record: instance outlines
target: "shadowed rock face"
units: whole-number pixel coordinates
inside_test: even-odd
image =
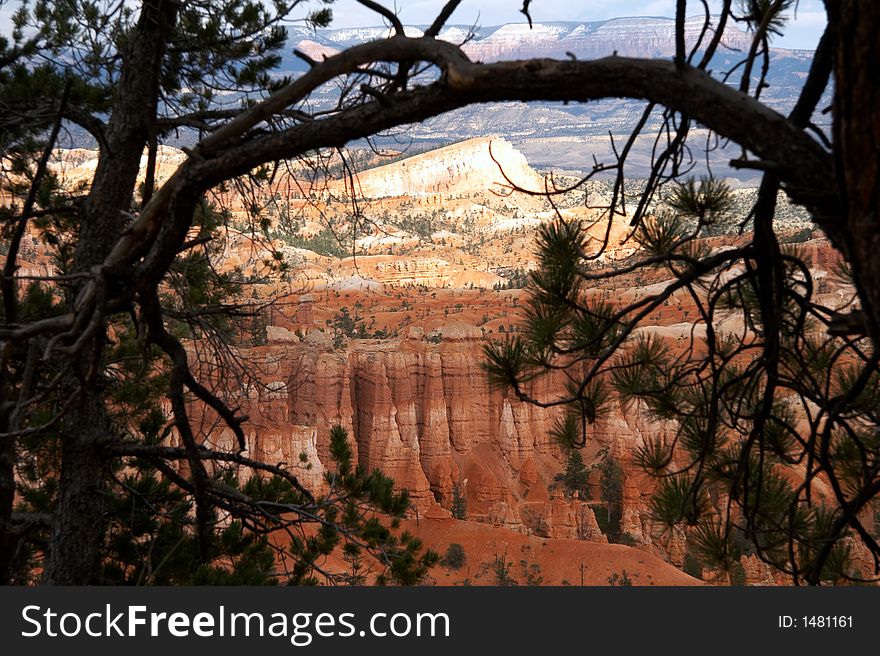
[[[555,414],[510,400],[504,393],[490,389],[480,366],[481,340],[479,328],[454,325],[440,329],[441,343],[435,344],[422,339],[358,342],[345,352],[323,350],[306,344],[286,347],[279,378],[285,381],[286,407],[278,407],[269,416],[267,398],[254,399],[256,410],[267,425],[311,427],[315,432],[318,459],[327,459],[330,427],[337,422],[346,427],[355,441],[360,463],[370,468],[379,467],[411,492],[420,513],[450,506],[453,484],[465,482],[470,468],[476,477],[464,486],[476,504],[471,511],[489,513],[481,502],[515,502],[518,496],[508,483],[517,479],[524,464],[530,462],[532,487],[543,481],[539,471],[547,473],[561,456],[548,434]],[[260,427],[254,448],[277,449],[265,446]],[[536,468],[534,459],[545,459],[546,465]]]

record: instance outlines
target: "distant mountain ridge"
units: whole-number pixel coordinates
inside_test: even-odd
[[[532,57],[565,58],[570,54],[583,59],[592,59],[616,53],[621,56],[642,57],[665,57],[674,55],[674,19],[662,17],[626,17],[592,22],[570,22],[558,21],[535,23],[530,27],[526,22],[480,27],[461,25],[449,25],[439,34],[439,38],[454,43],[462,43],[472,30],[473,38],[462,47],[471,59],[486,61]],[[387,37],[392,33],[388,27],[374,26],[359,28],[335,28],[312,29],[301,27],[290,28],[291,43],[309,42],[321,47],[329,54],[366,41]],[[722,52],[745,51],[750,46],[752,35],[729,24],[723,42]],[[686,42],[689,48],[698,42],[703,25],[703,16],[693,16],[686,21],[685,31]],[[406,26],[406,33],[411,36],[421,36],[426,26]],[[811,51],[775,50],[797,56],[811,57]],[[704,44],[711,36],[710,32],[704,39]]]
[[[609,132],[624,139],[638,119],[644,103],[623,99],[611,98],[588,103],[497,103],[486,107],[466,107],[398,131],[394,136],[375,140],[382,145],[395,148],[413,141],[422,148],[445,145],[458,140],[495,134],[506,138],[537,168],[583,172],[592,168],[592,157],[607,158],[610,153]],[[591,22],[569,22],[519,23],[473,28],[473,37],[462,46],[469,58],[486,62],[537,57],[593,59],[611,55],[648,58],[672,58],[675,50],[675,21],[669,17],[634,17]],[[762,90],[761,100],[783,114],[793,107],[812,63],[813,51],[771,48],[768,86]],[[317,60],[362,42],[387,37],[393,32],[387,27],[309,29],[297,27],[290,30],[290,45]],[[730,23],[709,68],[717,73],[736,69],[727,82],[737,86],[742,69],[735,67],[751,46],[752,35]],[[628,172],[635,177],[647,176],[653,140],[648,138],[635,144]],[[732,153],[715,152],[711,155],[713,170],[751,184],[755,177],[754,172],[730,170],[726,165]],[[701,16],[686,20],[685,39],[689,49],[699,42],[704,22]],[[439,38],[456,43],[464,43],[472,27],[452,24],[441,31]],[[295,75],[309,66],[291,51],[282,64],[283,73]],[[314,107],[331,107],[336,101],[335,89],[327,89],[314,99]],[[420,36],[427,26],[406,27],[407,35]],[[713,34],[708,30],[699,45],[707,44]],[[816,116],[817,124],[827,123],[827,117]],[[755,67],[752,75],[758,75],[761,67]],[[656,120],[648,127],[659,125]]]
[[[593,157],[606,161],[611,151],[608,133],[624,139],[640,115],[644,103],[624,99],[610,98],[587,103],[513,102],[467,107],[374,138],[376,145],[399,150],[414,144],[421,150],[447,145],[464,139],[494,135],[508,139],[537,169],[579,173],[592,169]],[[671,58],[674,54],[674,19],[661,17],[629,17],[590,22],[568,22],[518,23],[489,26],[448,25],[438,37],[453,43],[466,42],[462,48],[471,59],[485,61],[539,57],[593,59],[611,55],[651,58]],[[316,61],[363,42],[384,38],[393,32],[386,26],[354,28],[312,28],[292,26],[277,74],[296,77],[309,68],[307,62],[293,52],[298,49]],[[768,86],[762,90],[761,101],[782,113],[788,113],[795,103],[812,62],[813,51],[771,48]],[[750,46],[752,35],[729,24],[721,46],[709,66],[716,74],[734,69]],[[653,141],[649,136],[634,146],[627,173],[635,178],[647,176]],[[338,102],[338,85],[332,82],[316,90],[307,103],[312,110],[331,110]],[[715,152],[711,156],[714,173],[731,176],[752,184],[755,172],[730,170],[726,165],[731,153]],[[692,17],[686,22],[685,38],[689,48],[696,44],[702,31],[703,17]],[[88,134],[72,128],[67,148],[96,146]],[[196,135],[183,129],[171,145],[191,145]],[[427,26],[409,26],[405,29],[410,36],[419,36]],[[827,128],[828,116],[816,115],[813,122]],[[740,66],[727,82],[736,86],[742,70]],[[649,127],[648,133],[658,125],[659,112]],[[711,33],[703,35],[703,45],[711,38]],[[819,105],[828,106],[830,97]],[[232,95],[227,102],[236,102]]]

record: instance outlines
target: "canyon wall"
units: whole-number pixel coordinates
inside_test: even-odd
[[[506,392],[491,387],[481,366],[483,337],[477,327],[450,323],[424,338],[420,330],[403,340],[351,340],[346,348],[332,350],[316,330],[300,343],[288,333],[276,335],[279,341],[257,349],[267,373],[262,385],[243,388],[243,410],[248,416],[248,445],[250,454],[270,462],[300,463],[300,478],[318,490],[329,461],[329,430],[335,423],[347,428],[360,463],[368,468],[379,468],[411,493],[416,517],[449,517],[456,484],[467,498],[467,518],[534,536],[606,542],[594,515],[606,508],[599,499],[598,477],[594,473],[592,500],[566,497],[553,480],[565,467],[565,456],[552,436],[552,428],[561,411],[522,403]],[[636,445],[645,437],[659,437],[667,427],[645,419],[644,413],[618,408],[590,427],[589,443],[583,454],[588,467],[609,453],[624,466],[623,531],[655,552],[646,508],[652,485],[630,462]],[[545,379],[528,390],[535,398],[554,399],[554,390],[564,389],[559,381]]]

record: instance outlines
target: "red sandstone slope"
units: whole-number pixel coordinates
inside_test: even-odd
[[[451,543],[462,544],[467,561],[461,569],[453,570],[440,566],[434,568],[431,573],[438,585],[496,585],[498,580],[493,567],[497,556],[509,563],[509,575],[520,585],[527,584],[530,575],[533,582],[541,577],[541,585],[580,585],[583,565],[583,585],[608,585],[613,574],[620,576],[625,572],[635,585],[701,585],[699,581],[657,557],[637,549],[621,545],[559,539],[547,539],[515,532],[474,522],[449,519],[409,520],[402,523],[402,527],[416,535],[442,555]]]

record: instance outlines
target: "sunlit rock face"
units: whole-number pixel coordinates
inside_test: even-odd
[[[352,179],[330,185],[329,192],[337,196],[350,195],[370,199],[403,196],[420,197],[460,195],[491,190],[501,191],[513,184],[530,189],[543,190],[543,178],[530,167],[525,157],[503,138],[475,138],[453,145],[410,157],[398,162],[356,173]]]

